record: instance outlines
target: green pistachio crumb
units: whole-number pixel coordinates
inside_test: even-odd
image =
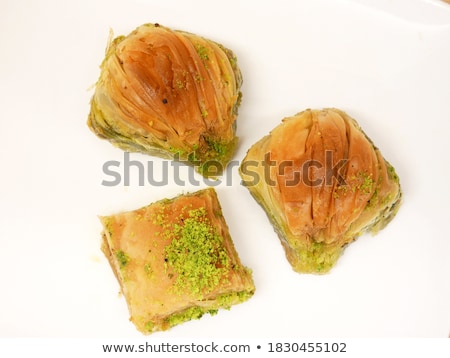
[[[153,330],[154,324],[152,321],[147,321],[149,322],[146,322],[145,326],[145,330],[149,332],[151,332]]]
[[[144,266],[144,270],[146,274],[148,277],[152,277],[153,271],[150,264],[148,263],[147,262]]]
[[[184,82],[180,80],[176,80],[176,88],[180,89],[184,89],[185,88],[185,84]]]
[[[127,265],[130,260],[130,258],[123,252],[125,251],[120,250],[116,252],[115,255],[119,263],[121,269],[125,267]]]
[[[364,194],[369,194],[371,193],[373,189],[374,181],[372,177],[372,174],[368,174],[364,172],[359,172],[356,176],[354,175],[349,178],[349,179],[355,183],[351,186],[352,192],[356,192],[356,190],[358,190]]]
[[[104,218],[103,220],[104,226],[107,232],[110,237],[113,235],[112,224],[110,219],[108,218]]]
[[[359,173],[362,180],[362,182],[359,186],[359,190],[363,192],[364,194],[368,194],[372,192],[374,181],[372,178],[372,174]]]
[[[165,248],[166,256],[166,268],[169,274],[169,267],[176,275],[174,286],[175,292],[183,292],[187,289],[192,294],[198,297],[202,297],[202,295],[211,291],[218,286],[230,264],[230,260],[228,254],[223,246],[223,238],[211,224],[207,216],[206,208],[193,209],[189,211],[187,217],[179,223],[173,224],[170,231],[163,233],[167,237],[173,235],[173,241]]]
[[[166,318],[166,320],[167,324],[171,327],[184,322],[187,321],[195,319],[200,319],[203,315],[206,312],[200,307],[195,306],[189,308],[182,312],[178,313],[176,313]]]
[[[205,61],[209,60],[208,50],[205,46],[198,44],[195,46],[197,53],[201,59]]]
[[[387,162],[387,166],[389,178],[397,182],[399,181],[399,178],[393,166],[388,163]]]
[[[232,305],[236,304],[241,303],[249,299],[253,294],[253,292],[241,291],[243,292],[231,292],[231,293],[222,295],[217,298],[217,308],[205,308],[200,306],[196,306],[190,307],[183,311],[175,313],[165,319],[166,323],[171,327],[176,325],[190,320],[199,319],[205,314],[209,314],[212,316],[218,313],[219,308],[224,309],[230,309]]]
[[[194,76],[195,81],[198,82],[204,81],[204,79],[200,74],[196,73]]]

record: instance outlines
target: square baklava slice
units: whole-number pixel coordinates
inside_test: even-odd
[[[213,187],[190,194],[184,194],[172,199],[165,199],[133,211],[123,212],[115,215],[99,217],[104,227],[102,235],[102,250],[108,259],[121,287],[122,292],[127,302],[131,320],[139,331],[145,334],[168,329],[183,322],[200,318],[204,313],[215,314],[221,308],[229,309],[232,305],[244,302],[252,296],[255,290],[251,270],[242,265],[229,233],[216,192]]]

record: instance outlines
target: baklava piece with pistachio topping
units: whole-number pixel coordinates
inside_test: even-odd
[[[235,55],[232,51],[213,41],[187,32],[175,30],[156,24],[146,24],[139,27],[127,36],[120,36],[111,41],[107,48],[105,57],[101,65],[101,72],[91,103],[88,125],[97,136],[107,139],[115,145],[127,151],[134,151],[187,162],[195,167],[203,176],[212,176],[219,175],[233,156],[237,142],[235,132],[238,107],[240,103],[242,78]]]
[[[240,167],[240,173],[246,186],[259,204],[263,207],[279,236],[288,260],[295,271],[303,273],[324,273],[330,270],[339,258],[345,246],[365,232],[377,233],[395,216],[401,201],[401,190],[398,177],[392,165],[384,159],[379,150],[361,129],[357,122],[345,113],[337,109],[324,109],[322,110],[306,110],[291,117],[284,119],[282,123],[250,148]]]
[[[145,334],[168,329],[176,325],[192,319],[199,319],[204,313],[215,314],[220,309],[227,309],[250,298],[255,291],[251,270],[242,265],[229,233],[215,190],[210,188],[193,193],[182,195],[170,200],[166,199],[136,210],[100,218],[104,228],[102,248],[118,280],[128,305],[131,320],[139,331]]]

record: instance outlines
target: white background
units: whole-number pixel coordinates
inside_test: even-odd
[[[116,35],[127,34],[142,23],[153,22],[203,35],[234,50],[244,77],[243,98],[238,120],[240,145],[234,159],[240,162],[249,147],[286,117],[308,108],[337,107],[354,117],[399,172],[405,201],[394,221],[375,237],[365,235],[349,246],[333,271],[325,276],[295,274],[287,263],[281,246],[264,213],[241,183],[235,166],[216,187],[235,245],[244,264],[253,269],[256,293],[248,302],[152,336],[157,339],[232,339],[236,338],[265,339],[312,337],[447,337],[450,332],[450,249],[449,239],[450,203],[450,6],[441,1],[355,1],[350,0],[258,1],[142,1],[35,1],[7,0],[0,3],[0,284],[0,337],[141,338],[129,320],[126,303],[108,263],[100,251],[100,215],[137,208],[163,198],[198,189],[207,184],[157,187],[132,181],[131,186],[104,187],[102,165],[109,160],[123,161],[123,152],[93,135],[86,126],[89,104],[111,28]],[[163,160],[133,153],[132,159],[160,168]]]

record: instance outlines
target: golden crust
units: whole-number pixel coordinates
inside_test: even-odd
[[[193,34],[175,30],[156,24],[147,24],[139,27],[126,37],[120,35],[109,44],[105,58],[101,66],[102,71],[92,99],[88,124],[92,131],[102,138],[106,138],[116,145],[126,150],[138,151],[170,158],[177,154],[177,159],[189,161],[197,165],[214,160],[225,166],[233,154],[236,142],[235,131],[235,123],[241,95],[240,88],[242,81],[241,73],[236,63],[236,58],[230,50],[214,42]]]
[[[289,260],[297,272],[325,272],[330,269],[339,256],[342,248],[366,230],[377,231],[394,216],[399,203],[401,194],[398,178],[393,169],[354,120],[345,113],[336,109],[323,110],[307,110],[286,119],[267,136],[262,139],[250,148],[241,167],[241,174],[245,182],[249,182],[249,177],[242,168],[249,162],[261,163],[263,159],[267,164],[255,167],[259,181],[248,186],[249,190],[263,206],[277,229]]]
[[[165,330],[174,325],[193,318],[198,318],[204,313],[211,313],[220,308],[228,308],[232,305],[248,299],[255,291],[250,271],[242,265],[233,244],[216,195],[214,189],[206,189],[193,194],[180,196],[172,200],[164,200],[136,210],[100,218],[104,227],[102,249],[107,257],[120,284],[129,308],[131,319],[139,331],[147,334],[159,330]],[[171,258],[174,254],[168,250],[174,241],[182,242],[182,235],[197,235],[199,246],[205,233],[197,228],[204,229],[206,222],[209,231],[218,236],[205,236],[208,240],[218,238],[217,245],[212,247],[221,253],[221,261],[206,261],[204,274],[216,275],[213,280],[200,282],[205,277],[189,276],[189,272],[177,272],[176,264],[172,265]],[[176,250],[194,250],[193,255],[203,255],[202,248],[182,247]],[[200,224],[192,222],[192,213],[202,212]],[[203,268],[189,266],[187,261],[185,269],[198,271]],[[196,279],[200,281],[190,284],[179,279]],[[177,230],[183,227],[191,232]],[[191,226],[187,228],[189,219]]]

